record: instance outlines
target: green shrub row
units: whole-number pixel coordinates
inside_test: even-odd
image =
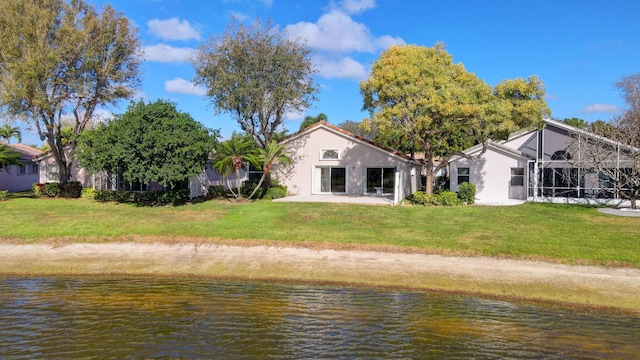
[[[94,200],[101,202],[107,202],[130,203],[141,206],[183,205],[189,201],[189,189],[181,189],[179,190],[172,190],[150,191],[139,192],[129,191],[101,190],[95,191]]]
[[[9,192],[8,190],[3,190],[1,191],[0,192],[0,201],[2,201],[7,200]]]
[[[450,191],[443,191],[431,194],[427,194],[421,191],[415,193],[408,197],[409,200],[415,204],[429,206],[452,206],[473,204],[475,200],[476,187],[472,184],[466,182],[460,185],[458,193]]]
[[[60,184],[55,182],[47,183],[34,183],[32,187],[33,192],[35,196],[40,197],[54,197],[73,198],[77,198],[81,197],[82,189],[82,184],[77,181],[73,181],[65,184]]]

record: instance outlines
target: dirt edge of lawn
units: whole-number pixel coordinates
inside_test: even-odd
[[[448,256],[418,253],[295,247],[272,245],[243,246],[209,243],[143,243],[137,242],[69,243],[54,243],[22,244],[0,243],[0,275],[10,276],[102,275],[191,276],[232,279],[340,284],[440,291],[478,295],[502,299],[537,302],[590,309],[640,314],[640,269],[558,264],[539,261],[506,259],[475,256]]]

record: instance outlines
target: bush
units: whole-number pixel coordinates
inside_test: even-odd
[[[445,191],[440,193],[434,194],[427,194],[424,192],[417,192],[410,196],[409,200],[416,204],[428,206],[453,206],[460,205],[460,200],[458,199],[458,195],[454,192],[449,191]]]
[[[64,198],[80,198],[82,193],[82,185],[80,182],[76,181],[72,181],[65,184],[59,184],[60,190],[60,196]]]
[[[49,197],[56,197],[60,196],[61,191],[59,183],[45,183],[43,189],[43,195]]]
[[[215,185],[217,186],[210,186],[208,190],[208,198],[212,198],[225,197],[227,192],[225,189],[225,187],[220,185]]]
[[[253,191],[257,185],[259,181],[254,181],[250,180],[252,181],[245,181],[242,187],[240,192],[243,197],[247,198]],[[256,192],[253,198],[256,199],[260,199],[264,196],[265,192],[265,188],[261,188],[256,191]]]
[[[81,198],[84,199],[90,200],[94,200],[96,195],[96,190],[93,188],[83,188],[81,192]]]
[[[460,200],[457,193],[449,191],[444,191],[437,194],[436,195],[438,199],[439,203],[438,205],[447,206],[456,206],[461,204]]]
[[[0,191],[0,201],[2,201],[7,200],[9,192],[8,190],[3,190],[5,191]]]
[[[44,188],[45,184],[41,183],[34,183],[32,186],[32,188],[33,192],[36,197],[40,197],[44,196]]]
[[[189,189],[181,189],[179,190],[173,190],[161,192],[161,194],[158,198],[158,204],[163,205],[170,204],[174,206],[186,204],[189,200]]]
[[[287,192],[287,187],[283,185],[277,185],[268,189],[265,194],[263,198],[264,199],[269,199],[267,200],[282,198],[286,196]]]
[[[463,182],[459,187],[458,192],[458,197],[463,204],[474,204],[475,201],[476,189],[475,185],[472,184],[467,182]]]

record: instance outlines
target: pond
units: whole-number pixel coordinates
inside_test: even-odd
[[[72,277],[68,278],[47,277],[43,278],[1,278],[0,286],[0,358],[14,359],[33,358],[264,358],[282,359],[301,358],[536,358],[633,358],[640,354],[640,319],[636,317],[523,304],[446,294],[329,286],[210,280],[201,278],[157,278],[153,277],[111,278]]]

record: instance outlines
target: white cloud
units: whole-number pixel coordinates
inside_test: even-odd
[[[176,18],[172,18],[164,20],[156,19],[151,20],[147,23],[150,33],[159,38],[165,40],[189,40],[194,39],[198,40],[202,38],[200,34],[187,20],[180,20]]]
[[[195,50],[193,48],[183,47],[173,47],[169,45],[165,44],[155,44],[157,45],[145,46],[143,49],[144,54],[147,61],[154,61],[166,63],[175,62],[186,62],[191,57]]]
[[[315,61],[319,69],[319,75],[325,78],[336,78],[361,80],[366,78],[368,75],[367,69],[360,63],[350,57],[344,57],[337,59],[319,58]]]
[[[307,45],[321,50],[350,52],[355,51],[373,52],[375,49],[370,32],[364,24],[355,22],[351,18],[341,11],[335,10],[322,16],[316,23],[302,22],[287,26],[286,30],[289,34],[297,37],[301,37],[307,40]]]
[[[375,0],[344,0],[341,2],[341,6],[348,14],[356,14],[369,9],[375,8],[376,6]]]
[[[244,14],[240,12],[234,11],[229,11],[227,14],[227,18],[231,19],[235,19],[241,22],[244,22],[248,17]]]
[[[283,116],[286,121],[298,121],[303,119],[305,115],[305,111],[290,111],[286,113]]]
[[[584,107],[582,110],[583,113],[618,113],[622,110],[616,106],[617,105],[595,103]]]
[[[165,81],[165,91],[172,93],[178,93],[192,95],[200,95],[198,96],[206,95],[206,90],[204,87],[195,85],[191,82],[178,77],[176,79]]]
[[[395,38],[391,36],[387,35],[386,35],[376,39],[376,43],[378,47],[384,50],[385,50],[393,45],[405,45],[406,43],[402,38],[398,37]]]
[[[372,53],[380,49],[385,49],[394,44],[405,44],[404,40],[387,35],[375,39],[371,34],[369,29],[365,24],[354,21],[351,17],[341,10],[333,10],[320,17],[316,23],[304,22],[288,25],[285,29],[291,38],[302,38],[306,40],[308,46],[322,51],[341,52],[350,52],[355,51]]]

